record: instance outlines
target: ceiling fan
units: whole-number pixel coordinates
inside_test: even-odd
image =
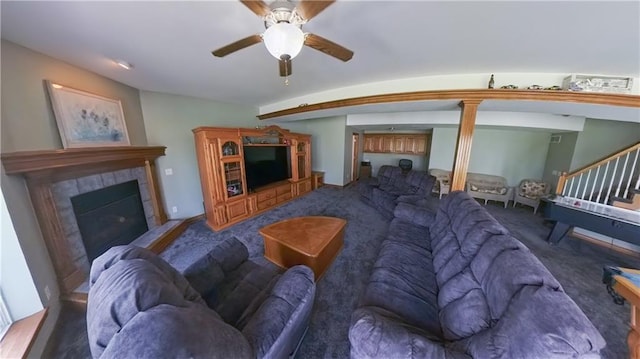
[[[310,47],[343,61],[348,61],[353,57],[353,52],[333,42],[314,34],[302,32],[301,27],[335,1],[331,0],[316,1],[312,0],[300,0],[296,5],[289,1],[275,1],[268,6],[263,0],[240,0],[244,5],[256,14],[263,18],[266,30],[263,34],[252,35],[215,50],[211,53],[217,57],[223,57],[232,53],[263,41],[267,49],[279,62],[280,76],[286,77],[292,74],[291,60],[298,55],[303,45]]]

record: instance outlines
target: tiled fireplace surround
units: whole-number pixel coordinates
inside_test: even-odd
[[[70,200],[73,196],[136,179],[138,183],[145,214],[150,231],[167,222],[166,216],[158,185],[154,159],[165,154],[165,147],[156,146],[142,147],[128,147],[110,147],[18,152],[2,154],[2,161],[7,175],[22,175],[25,179],[42,234],[54,267],[63,294],[70,294],[88,278],[89,264]],[[157,243],[150,244],[160,251],[178,234],[170,234]]]
[[[147,176],[144,167],[134,167],[136,168],[118,170],[77,178],[57,182],[52,184],[52,192],[55,206],[59,216],[64,232],[66,241],[66,245],[69,250],[72,259],[76,267],[82,271],[88,276],[90,265],[85,250],[71,202],[70,198],[74,196],[133,180],[137,180],[146,219],[149,230],[151,230],[157,226],[154,219],[154,211],[147,185]]]

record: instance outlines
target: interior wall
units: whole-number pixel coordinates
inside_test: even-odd
[[[254,128],[258,124],[256,107],[223,103],[210,100],[146,91],[140,91],[140,97],[146,131],[149,145],[167,146],[166,155],[157,159],[158,176],[167,215],[171,219],[192,217],[204,213],[202,192],[195,149],[194,137],[192,129],[202,126]],[[166,169],[171,169],[172,175],[166,175]],[[173,206],[178,211],[172,212]]]
[[[0,139],[2,152],[51,149],[61,149],[62,145],[51,106],[48,99],[44,80],[50,80],[67,86],[108,97],[121,100],[130,140],[133,145],[146,145],[146,137],[138,93],[136,89],[4,40],[1,41],[1,69],[2,75]],[[42,329],[31,351],[31,356],[38,357],[42,351],[57,319],[59,311],[59,291],[53,267],[33,210],[25,182],[22,177],[6,176],[3,166],[0,177],[2,189],[10,216],[42,304],[49,307],[49,313]],[[51,298],[46,298],[45,287],[49,291]]]
[[[345,144],[345,136],[346,116],[331,117],[292,122],[284,122],[277,125],[293,131],[312,135],[312,169],[315,171],[321,171],[325,172],[324,180],[326,184],[336,185],[341,186],[345,184],[344,180]]]
[[[592,119],[587,119],[583,131],[579,133],[575,146],[571,163],[570,170],[573,171],[590,164],[597,160],[613,153],[640,141],[640,123],[636,123],[616,121]]]
[[[469,167],[469,172],[497,175],[505,177],[510,186],[516,186],[523,178],[542,178],[549,143],[550,133],[541,131],[536,131],[509,129],[476,128],[474,132]],[[430,168],[452,170],[458,128],[444,127],[433,129],[432,143],[430,159]]]
[[[559,173],[569,171],[574,153],[576,143],[579,132],[566,132],[564,133],[554,133],[553,136],[560,136],[560,143],[549,143],[549,147],[543,173],[543,180],[551,185],[552,192],[554,192],[558,182]]]

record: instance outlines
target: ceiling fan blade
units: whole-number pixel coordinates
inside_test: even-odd
[[[309,20],[317,15],[330,5],[336,1],[334,0],[302,0],[297,4],[296,10],[305,20]]]
[[[261,0],[240,0],[241,4],[242,3],[257,15],[262,17],[268,14],[271,10],[268,5]]]
[[[329,55],[346,62],[350,60],[353,56],[353,52],[331,41],[317,35],[309,33],[306,35],[304,45],[308,46]]]
[[[262,41],[262,36],[258,35],[252,35],[230,44],[216,50],[212,51],[212,54],[217,57],[223,57],[229,54],[258,43]]]
[[[286,77],[291,75],[292,73],[292,63],[290,59],[288,60],[279,60],[279,66],[280,76],[282,77]]]

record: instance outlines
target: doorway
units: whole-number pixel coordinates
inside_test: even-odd
[[[359,145],[360,141],[359,139],[360,135],[357,133],[352,133],[352,152],[351,171],[351,175],[350,182],[355,182],[358,178],[358,172],[359,152]]]

